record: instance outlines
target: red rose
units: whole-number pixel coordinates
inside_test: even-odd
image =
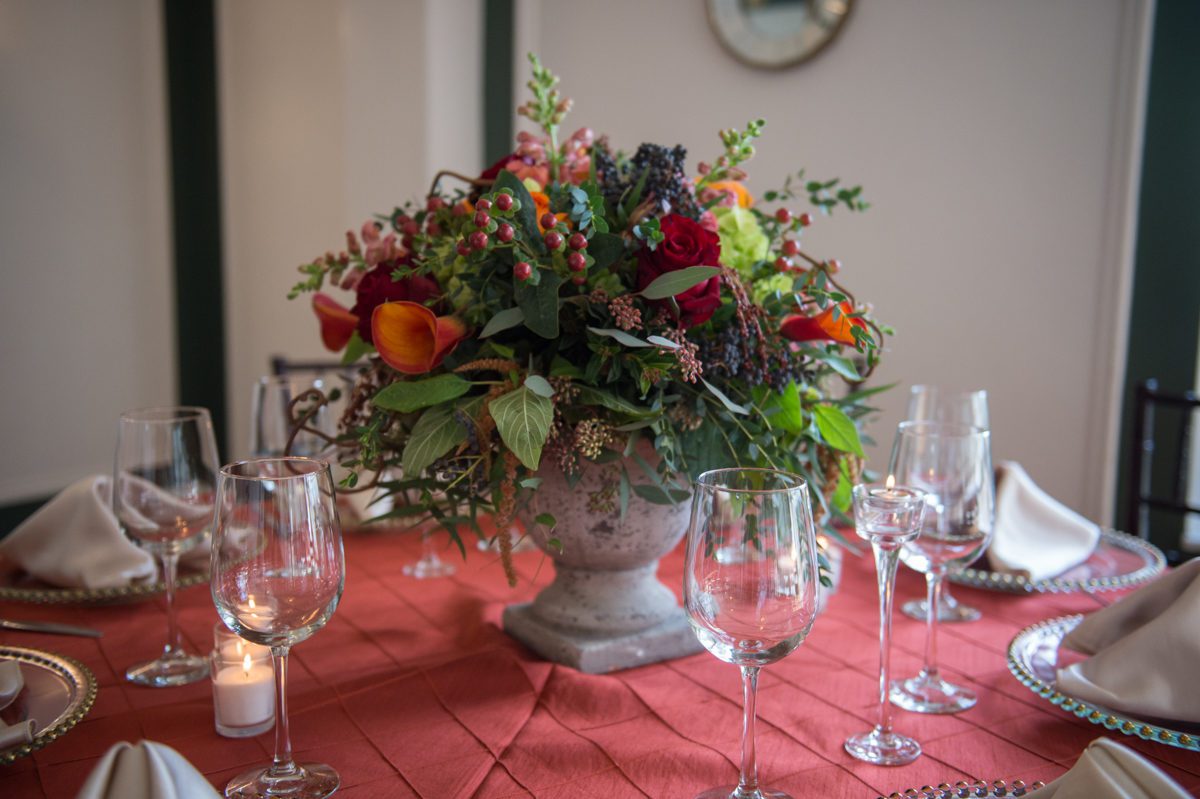
[[[662,274],[693,266],[717,266],[720,259],[720,246],[717,234],[707,230],[694,221],[681,215],[670,214],[660,219],[660,229],[665,237],[653,251],[644,248],[638,252],[637,284],[639,291],[645,289],[651,282]],[[720,281],[717,275],[673,297],[680,310],[680,325],[685,328],[701,324],[708,320],[720,305]],[[660,305],[666,301],[656,301]]]
[[[350,311],[358,317],[357,328],[360,337],[366,342],[373,343],[371,324],[372,314],[377,306],[386,302],[407,301],[422,304],[438,295],[440,291],[438,284],[430,277],[417,275],[394,281],[390,275],[405,261],[391,261],[380,264],[364,274],[357,286],[356,302]]]

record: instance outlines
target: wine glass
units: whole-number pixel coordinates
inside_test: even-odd
[[[167,642],[160,657],[128,668],[125,678],[137,684],[158,687],[184,685],[206,678],[209,670],[208,659],[185,649],[176,619],[175,604],[177,569],[180,555],[197,546],[209,531],[212,519],[212,500],[218,465],[217,448],[210,415],[206,409],[193,407],[162,407],[127,411],[119,417],[112,500],[113,512],[126,535],[159,559],[165,590],[168,629]]]
[[[994,484],[988,431],[968,425],[938,422],[901,422],[891,452],[889,473],[897,482],[925,492],[928,506],[920,536],[904,544],[899,557],[907,566],[926,575],[928,606],[936,608],[945,574],[952,566],[967,564],[979,556],[990,542],[994,524]],[[904,709],[932,713],[955,713],[974,706],[976,698],[971,690],[942,680],[937,663],[937,613],[927,614],[927,637],[924,666],[918,676],[891,684],[890,701]]]
[[[961,423],[975,426],[986,430],[990,430],[986,390],[956,391],[932,385],[914,385],[910,393],[907,421],[937,421]],[[944,584],[938,610],[939,622],[971,622],[982,618],[979,610],[959,602],[951,593],[949,584]],[[906,616],[923,621],[926,617],[926,602],[923,598],[903,603],[901,610]],[[953,567],[950,573],[957,571],[961,567]]]
[[[272,765],[252,770],[232,779],[225,789],[226,797],[258,797],[281,796],[314,799],[332,794],[341,782],[336,770],[324,764],[297,764],[292,758],[286,699],[288,649],[308,638],[327,622],[338,605],[344,585],[344,556],[332,477],[328,464],[315,459],[287,457],[249,460],[225,466],[220,472],[216,502],[211,591],[219,616],[234,633],[251,642],[270,647],[274,664],[276,691],[275,754]]]
[[[744,693],[744,716],[741,767],[738,785],[705,790],[697,799],[790,799],[785,793],[766,791],[759,788],[755,755],[754,724],[758,669],[793,652],[807,636],[816,614],[818,573],[815,536],[808,485],[801,477],[775,470],[732,468],[706,472],[698,478],[692,499],[685,563],[684,600],[688,618],[701,644],[719,659],[741,667]]]
[[[253,387],[252,402],[250,451],[255,458],[291,455],[322,458],[330,452],[330,440],[337,435],[337,421],[334,409],[328,404],[317,407],[316,396],[301,398],[306,392],[314,389],[328,396],[332,388],[322,374],[297,372],[284,375],[269,375],[260,377]],[[293,415],[301,418],[308,409],[314,411],[304,426],[319,430],[320,434],[305,430],[296,431],[293,438]]]
[[[872,730],[850,736],[844,745],[848,753],[858,759],[880,765],[905,765],[921,755],[921,747],[916,741],[893,731],[889,700],[891,622],[896,572],[901,545],[919,536],[926,505],[923,493],[910,488],[895,485],[890,475],[885,485],[865,484],[855,486],[853,490],[854,517],[856,533],[871,544],[876,564],[880,602],[880,644],[879,721]]]

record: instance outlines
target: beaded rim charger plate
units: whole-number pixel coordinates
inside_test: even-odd
[[[0,600],[36,604],[105,604],[126,602],[155,596],[166,591],[165,583],[160,580],[146,580],[123,586],[104,588],[69,588],[54,586],[31,576],[0,557]],[[209,578],[206,562],[204,569],[191,568],[184,564],[180,564],[176,587],[181,589],[208,582]]]
[[[1016,593],[1044,593],[1087,592],[1123,589],[1146,582],[1158,576],[1166,567],[1165,556],[1156,546],[1137,537],[1110,529],[1102,529],[1100,538],[1095,549],[1086,561],[1059,575],[1038,580],[1031,580],[1024,576],[992,571],[985,568],[967,568],[947,576],[952,582],[972,587]]]
[[[1063,638],[1081,622],[1083,615],[1075,614],[1039,622],[1021,631],[1010,643],[1007,659],[1009,669],[1018,680],[1036,694],[1064,711],[1093,723],[1124,734],[1193,751],[1200,751],[1200,725],[1159,719],[1138,719],[1100,705],[1082,700],[1060,692],[1056,685],[1058,651]]]
[[[990,783],[980,780],[973,783],[960,781],[952,785],[945,783],[935,786],[924,786],[920,788],[909,788],[901,792],[893,792],[885,796],[878,796],[877,799],[965,799],[969,797],[1023,797],[1043,787],[1044,783],[1037,781],[1027,786],[1023,781],[1017,780],[1009,784],[1002,780],[997,780]]]
[[[0,717],[8,724],[18,723],[30,718],[36,719],[37,725],[32,742],[0,749],[0,764],[8,764],[41,748],[63,736],[83,718],[93,705],[97,692],[96,682],[91,670],[72,658],[40,650],[18,647],[0,646],[0,660],[14,660],[20,664],[25,685],[12,704],[0,711]]]

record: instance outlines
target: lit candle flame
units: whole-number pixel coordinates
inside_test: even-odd
[[[894,488],[895,484],[895,479],[894,475],[888,475],[885,482],[885,487],[889,492]]]
[[[250,654],[246,653],[243,660],[243,667],[245,676],[248,678],[251,670],[252,664],[252,658]]]
[[[255,601],[253,597],[248,598],[248,605],[249,609],[253,610],[256,606]]]

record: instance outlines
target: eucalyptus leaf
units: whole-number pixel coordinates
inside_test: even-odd
[[[496,423],[497,429],[504,443],[529,470],[535,471],[538,467],[542,450],[549,433],[553,416],[553,402],[523,386],[492,401],[489,406],[490,413]]]
[[[534,374],[529,374],[523,384],[536,394],[551,400],[554,395],[554,388],[544,377]]]
[[[632,485],[633,492],[643,499],[654,504],[665,505],[676,505],[687,500],[690,496],[690,492],[678,489],[664,489],[654,485]]]
[[[652,346],[647,342],[619,329],[603,329],[590,326],[586,329],[595,334],[612,338],[624,345],[629,347],[642,348]]]
[[[580,384],[579,388],[579,401],[583,404],[600,405],[614,411],[634,417],[647,417],[657,415],[652,409],[635,405],[607,391]]]
[[[647,337],[646,341],[653,345],[670,349],[679,349],[680,345],[674,341],[661,336],[653,335]]]
[[[652,300],[673,297],[688,290],[699,284],[720,274],[720,268],[712,266],[693,266],[678,270],[665,273],[656,278],[639,293],[644,297]]]
[[[734,413],[745,415],[749,415],[749,409],[732,401],[726,394],[702,377],[699,379],[709,390],[724,406],[728,410]]]
[[[519,307],[511,307],[498,312],[486,323],[478,338],[486,338],[496,333],[516,326],[525,321],[524,311]]]

